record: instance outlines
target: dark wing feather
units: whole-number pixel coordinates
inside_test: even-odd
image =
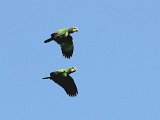
[[[75,83],[72,77],[68,75],[68,76],[65,77],[61,75],[62,76],[57,76],[53,78],[53,81],[62,87],[66,92],[69,96],[76,96],[78,93],[78,91]]]
[[[68,58],[72,57],[74,48],[73,41],[73,40],[72,36],[68,35],[67,37],[63,37],[61,41],[64,41],[60,44],[62,52],[62,53],[64,57]]]

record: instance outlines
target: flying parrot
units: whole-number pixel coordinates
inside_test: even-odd
[[[54,33],[52,33],[50,38],[44,41],[44,43],[47,43],[51,41],[55,41],[56,42],[60,45],[62,53],[64,57],[70,59],[68,58],[72,57],[73,51],[74,50],[73,39],[71,35],[69,34],[76,32],[78,32],[78,28],[74,27],[70,28],[65,28],[58,30]]]
[[[62,87],[69,96],[76,96],[78,93],[78,91],[75,83],[73,79],[69,74],[70,74],[76,71],[76,68],[74,67],[67,69],[66,68],[64,69],[58,70],[54,72],[51,72],[49,77],[42,78],[44,79],[48,79],[52,80],[56,83]]]

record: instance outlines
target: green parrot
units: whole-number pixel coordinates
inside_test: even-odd
[[[75,83],[74,82],[73,78],[68,74],[70,74],[76,71],[76,68],[74,67],[67,69],[66,68],[64,69],[58,70],[54,72],[51,72],[49,77],[42,78],[44,79],[48,79],[52,80],[56,83],[62,87],[69,96],[76,96],[78,93],[78,91]]]
[[[57,42],[61,47],[61,50],[64,57],[69,59],[72,55],[73,53],[74,47],[73,43],[73,39],[71,35],[69,34],[76,32],[78,32],[78,28],[74,27],[70,28],[65,28],[58,30],[54,33],[51,34],[51,38],[48,39],[43,42],[45,43],[49,43],[47,42],[53,41]]]

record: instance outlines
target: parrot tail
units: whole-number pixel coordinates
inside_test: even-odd
[[[47,43],[53,40],[54,39],[50,38],[46,40],[45,39],[44,43]]]
[[[50,77],[44,77],[46,78],[41,78],[44,79],[50,79]]]

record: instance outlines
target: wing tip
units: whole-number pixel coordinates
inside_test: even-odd
[[[78,95],[78,91],[77,91],[73,93],[66,93],[71,97],[76,97]]]
[[[69,53],[71,52],[66,52],[62,51],[63,56],[66,58],[70,59],[72,57],[73,53],[74,52]]]

